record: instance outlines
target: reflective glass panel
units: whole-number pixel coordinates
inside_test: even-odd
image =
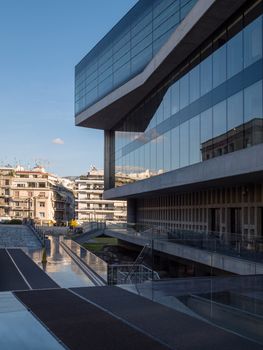
[[[180,125],[180,167],[183,167],[189,165],[189,121],[186,122]]]
[[[189,104],[189,74],[187,74],[181,78],[179,83],[180,85],[180,110]]]
[[[212,58],[213,57],[209,56],[200,64],[201,80],[201,95],[203,95],[210,91],[212,88]]]
[[[180,100],[179,91],[180,93],[179,84],[179,80],[172,85],[171,94],[171,114],[174,114],[179,111],[180,107]]]
[[[262,16],[258,18],[250,24],[244,29],[244,66],[246,67],[250,65],[255,62],[262,57]]]
[[[227,107],[228,125],[228,130],[230,130],[243,124],[243,91],[242,91],[228,98],[227,103]]]
[[[213,137],[216,137],[220,135],[225,135],[226,133],[226,101],[224,101],[218,104],[213,107]]]
[[[180,164],[180,142],[179,127],[177,127],[171,130],[171,163],[172,169],[176,169],[179,168]]]
[[[157,154],[156,153],[157,168],[158,174],[160,174],[164,172],[164,135],[159,135],[154,141],[156,142],[156,146]]]
[[[189,72],[190,77],[190,103],[194,101],[200,97],[200,65],[197,66]]]
[[[190,164],[192,164],[196,163],[200,161],[200,117],[199,115],[193,118],[189,121],[190,125]]]
[[[249,121],[250,120],[258,118],[262,118],[262,81],[259,81],[244,90],[244,116],[245,122]]]
[[[239,72],[243,69],[243,32],[240,32],[230,40],[227,44],[227,74],[228,78],[230,78]]]
[[[222,83],[226,80],[226,46],[224,45],[215,52],[214,51],[213,58],[213,87],[216,87]]]
[[[164,160],[164,171],[166,171],[166,172],[171,170],[171,131],[167,131],[163,136],[164,148],[164,156],[163,154]]]

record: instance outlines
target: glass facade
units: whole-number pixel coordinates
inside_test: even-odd
[[[98,44],[75,68],[75,114],[78,114],[110,92],[118,87],[142,71],[165,42],[171,34],[192,8],[198,0],[140,0],[134,7]]]
[[[193,164],[263,142],[262,86],[262,10],[260,3],[260,8],[247,9],[235,16],[235,18],[211,38],[180,67],[175,71],[172,77],[160,87],[130,115],[125,119],[115,132],[115,174],[117,186],[123,184],[146,178]],[[146,127],[141,120],[147,120]]]

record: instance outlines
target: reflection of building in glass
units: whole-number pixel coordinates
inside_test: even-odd
[[[206,160],[215,157],[232,152],[261,143],[263,143],[263,119],[255,118],[250,121],[239,126],[235,127],[227,132],[214,138],[202,143],[201,148],[202,160]]]
[[[75,200],[76,208],[75,206],[76,218],[80,221],[105,221],[126,222],[126,201],[107,200],[103,199],[104,181],[104,175],[103,170],[98,170],[93,167],[88,173],[89,174],[81,176],[75,180],[75,194],[76,198]]]
[[[161,225],[171,229],[206,230],[225,232],[237,232],[250,236],[263,235],[263,170],[262,85],[263,67],[262,52],[262,1],[248,2],[233,0],[230,7],[228,0],[212,1],[208,3],[201,1],[155,0],[151,2],[140,0],[135,6],[76,67],[76,125],[105,130],[105,199],[128,199],[128,221],[150,225]],[[123,70],[115,70],[115,65],[121,64],[123,57]],[[95,75],[94,88],[90,81]],[[170,22],[169,12],[174,22]],[[95,69],[94,61],[98,62]]]

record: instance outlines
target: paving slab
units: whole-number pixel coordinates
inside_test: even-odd
[[[0,249],[0,291],[24,290],[29,289],[28,285],[26,283],[21,275],[15,266],[6,250],[7,249]]]
[[[28,256],[20,249],[8,249],[8,251],[17,266],[30,285],[32,289],[55,288],[59,287],[36,263],[34,263],[32,259]]]
[[[13,247],[22,248],[22,247],[27,249],[30,250],[41,248],[41,245],[39,241],[30,228],[24,225],[8,225],[0,224],[0,247],[3,248],[11,248]]]
[[[174,349],[187,350],[231,350],[235,349],[242,350],[262,350],[263,346],[200,320],[152,301],[143,297],[139,296],[117,287],[105,286],[107,287],[79,288],[73,288],[73,291],[93,303],[102,307],[115,315],[139,328],[164,342]]]
[[[65,349],[48,331],[36,318],[29,312],[26,309],[11,292],[0,292],[0,349],[7,350],[60,350]]]
[[[79,297],[68,290],[64,289],[52,289],[48,290],[33,290],[26,292],[14,292],[18,299],[22,301],[58,338],[62,340],[67,347],[74,350],[90,349],[95,350],[137,350],[142,349],[161,350],[170,349],[168,347],[137,330],[133,327]]]

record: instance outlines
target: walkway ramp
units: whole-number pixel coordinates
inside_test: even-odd
[[[29,289],[28,285],[27,284],[19,272],[9,255],[6,249],[0,249],[0,267],[1,265],[0,274],[0,291],[21,290]]]
[[[59,287],[38,265],[33,262],[31,258],[24,253],[21,249],[8,249],[9,254],[18,268],[28,282],[32,289],[38,289],[55,288]]]
[[[0,264],[3,268],[0,269],[0,291],[7,291],[22,290],[37,289],[56,288],[59,286],[37,265],[20,249],[0,249]]]
[[[44,325],[71,350],[85,350],[89,349],[98,350],[137,350],[141,349],[162,350],[171,349],[153,338],[129,325],[116,317],[69,291],[65,289],[20,292],[14,292],[18,299],[38,317]]]
[[[74,288],[73,291],[87,300],[104,309],[119,318],[146,333],[158,339],[173,349],[188,350],[192,349],[197,350],[231,350],[235,349],[242,350],[262,349],[262,345],[258,344],[232,333],[219,328],[204,321],[192,317],[137,295],[128,292],[120,288],[106,286],[108,287],[80,288]]]
[[[26,308],[11,292],[1,292],[0,295],[0,349],[3,350],[66,350],[50,333]]]

